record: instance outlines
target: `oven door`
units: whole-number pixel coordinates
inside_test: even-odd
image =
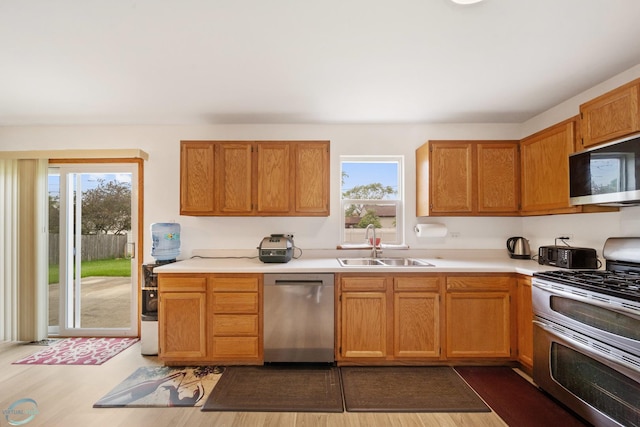
[[[532,285],[532,297],[533,311],[535,315],[548,319],[553,322],[570,328],[601,341],[622,349],[640,357],[640,304],[561,285],[553,284],[534,278]]]
[[[640,358],[631,355],[596,341],[576,332],[537,317],[534,323],[534,361],[533,378],[535,383],[593,425],[602,426],[640,426]]]

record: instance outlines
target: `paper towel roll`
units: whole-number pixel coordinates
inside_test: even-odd
[[[430,238],[445,237],[448,230],[444,224],[434,223],[429,224],[418,224],[414,227],[417,237],[425,237]]]

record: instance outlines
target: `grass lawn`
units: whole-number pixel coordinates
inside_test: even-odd
[[[120,277],[131,276],[131,259],[118,258],[120,259],[110,259],[91,261],[86,261],[81,263],[81,277],[101,276]],[[49,283],[59,283],[59,265],[49,265]]]

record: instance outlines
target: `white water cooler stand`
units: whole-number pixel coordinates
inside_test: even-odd
[[[158,355],[158,340],[159,336],[158,327],[158,320],[141,320],[141,331],[140,335],[141,347],[141,355]]]

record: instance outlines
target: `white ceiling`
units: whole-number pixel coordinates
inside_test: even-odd
[[[640,0],[489,0],[465,7],[443,0],[0,0],[0,125],[71,124],[358,123],[520,123],[601,82],[640,63]]]

